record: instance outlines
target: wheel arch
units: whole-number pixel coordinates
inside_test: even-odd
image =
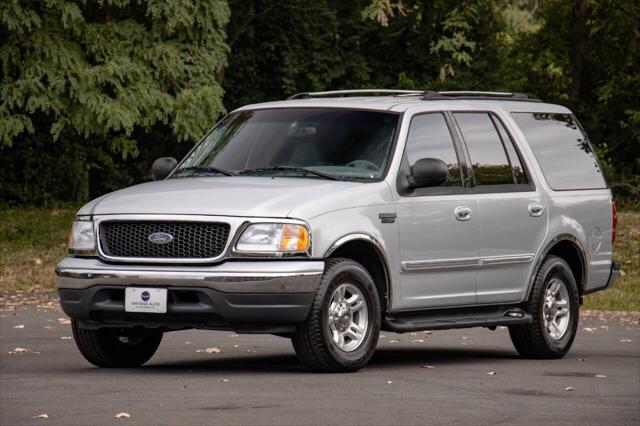
[[[587,280],[587,256],[583,246],[578,238],[570,234],[561,234],[552,239],[541,252],[532,271],[528,284],[525,301],[529,299],[530,295],[536,275],[542,263],[547,256],[552,255],[559,257],[566,261],[571,269],[577,284],[580,296],[585,295]]]
[[[381,305],[383,315],[391,309],[392,297],[392,285],[389,264],[382,245],[378,240],[370,235],[362,233],[344,235],[334,242],[324,254],[324,258],[337,257],[349,258],[362,264],[372,277],[380,296],[382,307]]]

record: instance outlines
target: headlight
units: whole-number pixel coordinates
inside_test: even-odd
[[[308,253],[310,246],[309,232],[306,226],[298,224],[280,223],[258,223],[250,225],[246,228],[236,243],[235,250],[242,253],[269,254],[275,255],[295,253]]]
[[[96,245],[93,226],[93,223],[90,218],[78,217],[74,220],[68,242],[68,250],[69,254],[78,255],[94,255],[95,253]]]

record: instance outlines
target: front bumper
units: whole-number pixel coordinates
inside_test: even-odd
[[[138,325],[171,329],[192,328],[225,329],[253,332],[287,332],[292,330],[291,326],[304,320],[308,313],[324,269],[324,261],[286,260],[228,262],[213,266],[201,266],[107,264],[97,259],[68,257],[62,260],[56,269],[56,282],[62,308],[70,318],[80,320],[85,327],[117,326],[122,327]],[[124,311],[124,289],[128,286],[164,287],[168,289],[167,314],[149,314],[129,313]]]

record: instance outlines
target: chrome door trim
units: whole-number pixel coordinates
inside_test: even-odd
[[[516,264],[529,263],[534,259],[534,254],[523,254],[521,255],[512,255],[479,257],[452,259],[442,259],[418,261],[406,261],[401,263],[402,270],[407,272],[412,271],[439,270],[478,268],[494,266],[500,266]]]
[[[483,257],[482,260],[483,265],[489,266],[498,265],[506,265],[526,263],[530,263],[534,258],[534,254],[524,254],[522,255],[515,255],[495,256]]]
[[[404,271],[415,271],[434,270],[453,269],[472,268],[476,268],[480,266],[480,257],[472,257],[470,258],[445,259],[410,261],[405,261],[401,263],[402,269]]]

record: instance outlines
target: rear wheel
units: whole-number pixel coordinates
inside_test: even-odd
[[[536,276],[527,307],[533,318],[532,323],[524,325],[510,326],[509,330],[512,341],[516,349],[523,357],[540,359],[561,358],[569,351],[575,337],[578,325],[579,309],[579,295],[577,285],[570,267],[563,259],[555,256],[548,256],[542,264]]]
[[[298,326],[292,338],[294,348],[301,361],[312,370],[324,372],[349,372],[358,370],[369,362],[376,348],[380,329],[381,310],[379,298],[373,279],[362,265],[349,259],[331,259],[326,262],[325,271],[308,317],[305,322]]]
[[[81,328],[78,321],[72,319],[72,331],[77,346],[86,360],[99,367],[134,367],[142,365],[154,355],[162,339],[162,331],[149,329],[139,328],[124,329],[118,328],[86,329]]]

